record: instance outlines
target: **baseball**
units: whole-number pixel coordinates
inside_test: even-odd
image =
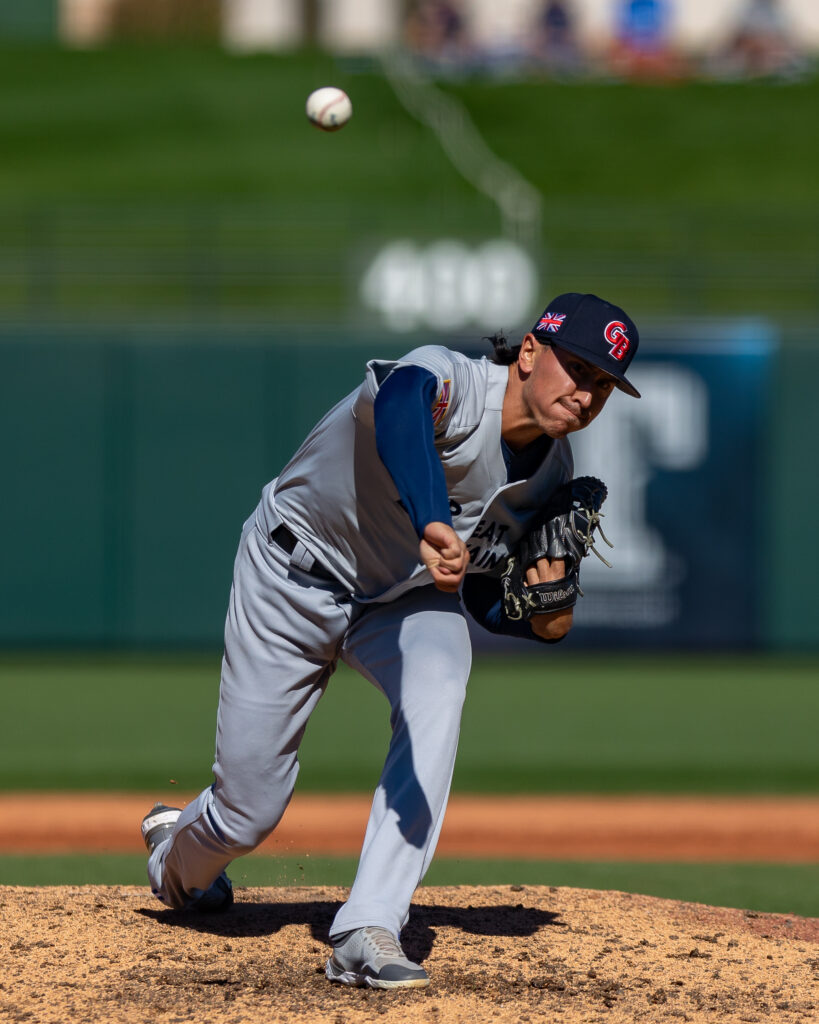
[[[315,125],[325,131],[334,131],[339,129],[347,123],[352,115],[352,104],[347,94],[341,89],[334,87],[324,87],[316,90],[309,95],[306,105],[307,118]]]

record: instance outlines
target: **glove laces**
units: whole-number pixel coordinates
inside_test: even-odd
[[[583,543],[586,550],[594,553],[607,567],[612,568],[612,564],[595,547],[593,534],[596,528],[602,539],[610,549],[614,547],[604,533],[601,522],[604,514],[596,510],[586,507],[581,507],[578,511],[582,513],[586,523],[585,532],[577,526],[577,511],[572,516],[571,524],[573,533]]]

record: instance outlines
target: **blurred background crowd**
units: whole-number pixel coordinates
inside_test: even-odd
[[[61,37],[71,44],[86,45],[117,37],[217,38],[242,49],[280,49],[313,43],[359,53],[404,45],[436,73],[459,76],[467,74],[676,78],[682,76],[733,78],[768,76],[789,77],[807,72],[819,46],[819,13],[813,0],[514,0],[502,4],[489,0],[172,0],[59,0],[57,16]],[[21,25],[37,21],[36,8],[54,4],[54,0],[29,0],[30,13],[4,17]]]
[[[408,47],[433,67],[456,73],[468,71],[502,74],[541,74],[549,76],[609,76],[617,78],[671,78],[696,75],[724,78],[797,75],[808,67],[808,52],[798,40],[798,12],[792,14],[780,0],[743,0],[737,5],[723,4],[719,19],[703,26],[701,17],[691,22],[691,8],[699,5],[688,0],[611,0],[607,8],[577,0],[550,0],[525,6],[515,32],[474,33],[474,18],[481,4],[449,0],[424,0],[412,5],[404,28]]]

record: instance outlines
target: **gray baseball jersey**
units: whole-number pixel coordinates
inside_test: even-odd
[[[528,479],[509,484],[501,444],[501,416],[509,368],[432,345],[414,350],[399,361],[370,361],[363,385],[332,409],[313,430],[289,464],[264,491],[261,507],[267,529],[283,520],[317,561],[341,580],[357,601],[389,601],[412,588],[429,584],[431,577],[419,559],[418,543],[393,482],[376,449],[372,409],[379,386],[395,368],[409,364],[420,366],[437,376],[438,391],[433,412],[436,448],[444,469],[453,527],[471,552],[470,572],[487,572],[504,560],[553,491],[572,476],[573,463],[569,439],[556,440],[536,472]]]
[[[334,936],[357,927],[376,924],[398,934],[408,914],[411,897],[430,863],[443,819],[456,754],[461,712],[471,661],[469,634],[458,595],[437,591],[419,558],[418,539],[376,448],[372,408],[379,386],[396,367],[416,364],[436,375],[438,386],[433,409],[435,444],[444,472],[454,527],[471,551],[470,572],[492,572],[554,490],[573,474],[569,441],[554,441],[530,478],[508,484],[501,437],[501,416],[509,369],[481,359],[475,360],[439,347],[423,347],[395,362],[369,362],[363,385],[339,403],[318,424],[280,475],[265,488],[258,508],[245,525],[237,555],[226,625],[213,784],[182,812],[172,837],[157,846],[148,863],[153,892],[172,906],[188,906],[237,857],[252,850],[276,827],[291,797],[298,770],[298,748],[307,723],[340,657],[385,693],[391,707],[392,740],[372,806],[356,880],[330,931]],[[344,758],[342,736],[337,757]]]

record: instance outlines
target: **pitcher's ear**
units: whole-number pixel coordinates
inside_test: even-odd
[[[522,370],[528,373],[533,369],[537,351],[542,348],[546,347],[539,342],[532,333],[527,333],[522,340],[518,362]]]

